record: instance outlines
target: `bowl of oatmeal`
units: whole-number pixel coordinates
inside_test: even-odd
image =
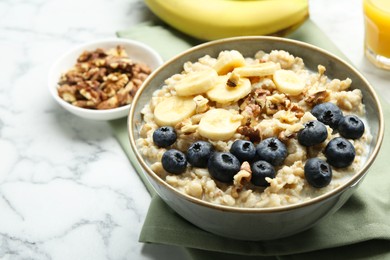
[[[260,36],[228,38],[199,45],[171,59],[154,72],[145,82],[135,97],[129,115],[128,126],[131,146],[144,173],[163,200],[180,215],[193,224],[209,232],[226,237],[244,240],[269,240],[288,236],[306,230],[341,207],[353,193],[366,175],[381,146],[384,128],[382,111],[376,93],[364,77],[354,68],[334,55],[317,47],[297,41],[281,38]]]
[[[158,53],[147,45],[137,41],[125,39],[119,39],[114,38],[93,41],[77,46],[61,56],[52,66],[48,76],[48,82],[49,90],[55,100],[65,109],[75,115],[85,118],[95,120],[112,120],[127,116],[133,99],[137,90],[152,71],[162,64],[162,59]]]

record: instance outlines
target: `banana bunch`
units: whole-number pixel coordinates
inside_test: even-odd
[[[272,62],[267,62],[251,65],[245,64],[245,59],[239,52],[233,50],[221,52],[218,57],[214,66],[200,71],[190,72],[184,77],[178,81],[173,86],[177,94],[164,99],[155,106],[154,113],[155,122],[160,126],[174,126],[179,123],[195,114],[197,110],[197,105],[196,98],[200,95],[216,103],[217,107],[221,107],[235,102],[247,96],[252,90],[251,77],[272,77],[276,87],[279,91],[288,95],[293,96],[301,94],[305,87],[305,82],[301,80],[295,72],[281,69],[280,64]],[[233,136],[240,125],[243,117],[235,111],[231,111],[223,108],[214,108],[206,111],[200,120],[197,130],[199,134],[204,137],[213,140],[228,140]]]
[[[295,29],[309,17],[308,4],[308,0],[145,0],[146,4],[154,14],[171,26],[184,33],[199,39],[206,40],[213,40],[227,37],[253,35],[283,35]]]

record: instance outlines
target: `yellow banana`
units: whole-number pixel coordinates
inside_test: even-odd
[[[243,77],[262,77],[275,74],[273,73],[281,68],[279,63],[269,62],[265,62],[267,63],[261,63],[253,65],[243,66],[245,67],[239,67],[234,69],[233,72],[238,74]]]
[[[175,85],[175,89],[178,96],[189,96],[194,95],[201,94],[207,91],[214,86],[215,83],[218,78],[218,75],[216,71],[212,69],[206,70],[193,72],[188,74],[181,80]]]
[[[231,102],[235,102],[248,95],[251,91],[251,81],[247,78],[238,78],[238,79],[234,87],[227,84],[228,80],[229,80],[230,74],[223,76],[219,76],[219,77],[214,87],[210,89],[207,93],[208,98],[211,100],[221,104],[226,104]]]
[[[220,52],[220,53],[214,66],[214,68],[218,73],[220,75],[224,75],[230,72],[235,68],[240,67],[245,65],[245,59],[239,51],[233,50],[229,51],[227,50]]]
[[[308,0],[249,0],[245,1],[235,0],[145,0],[146,5],[161,19],[176,29],[196,38],[204,40],[213,40],[227,37],[251,35],[282,35],[289,31],[294,29],[309,17],[308,6]]]
[[[231,112],[221,108],[217,108],[219,109],[214,109],[207,111],[201,119],[199,124],[198,131],[200,135],[206,138],[213,140],[227,140],[231,138],[235,133],[237,129],[241,124],[242,116],[234,114]]]
[[[301,94],[303,90],[305,87],[305,83],[294,71],[281,69],[276,71],[273,75],[273,80],[278,90],[281,92],[289,95],[294,96]]]
[[[174,126],[178,123],[185,119],[190,117],[195,114],[196,108],[196,104],[191,97],[187,97],[171,96],[158,103],[154,111],[154,116],[156,123],[160,126]]]

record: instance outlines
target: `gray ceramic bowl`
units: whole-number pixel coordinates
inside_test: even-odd
[[[356,189],[363,179],[378,153],[382,142],[384,129],[383,114],[376,94],[373,89],[363,76],[354,68],[330,53],[311,45],[296,41],[281,38],[269,37],[239,37],[215,41],[197,46],[175,57],[167,62],[150,76],[139,91],[133,102],[129,117],[129,130],[130,142],[139,163],[143,169],[144,173],[157,192],[168,205],[179,214],[193,224],[207,231],[226,237],[245,240],[267,240],[280,238],[295,234],[311,227],[327,216],[335,212],[343,205]],[[316,71],[318,63],[323,65],[327,68],[326,75],[331,78],[352,78],[353,86],[361,89],[366,106],[368,123],[373,137],[370,147],[369,157],[363,167],[346,183],[330,192],[300,204],[273,208],[237,208],[212,204],[181,193],[166,183],[150,169],[147,161],[140,155],[134,141],[139,137],[138,128],[141,118],[140,110],[149,100],[153,92],[162,85],[165,79],[176,73],[180,73],[184,62],[189,61],[194,61],[207,54],[216,57],[221,50],[237,49],[245,56],[253,56],[259,50],[270,51],[276,49],[285,50],[296,56],[301,57],[309,69]]]

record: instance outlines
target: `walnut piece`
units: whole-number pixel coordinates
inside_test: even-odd
[[[238,196],[239,191],[241,190],[246,183],[250,182],[252,176],[252,172],[250,166],[248,162],[243,162],[238,173],[234,175],[233,185],[234,185],[231,191],[231,195],[233,198],[237,198]]]
[[[60,97],[69,103],[76,106],[91,109],[110,109],[126,105],[131,103],[135,94],[144,81],[150,74],[151,70],[147,65],[133,62],[128,56],[123,46],[118,45],[114,48],[107,50],[99,48],[93,51],[85,51],[78,57],[77,62],[73,67],[61,76],[58,83],[57,91]]]

